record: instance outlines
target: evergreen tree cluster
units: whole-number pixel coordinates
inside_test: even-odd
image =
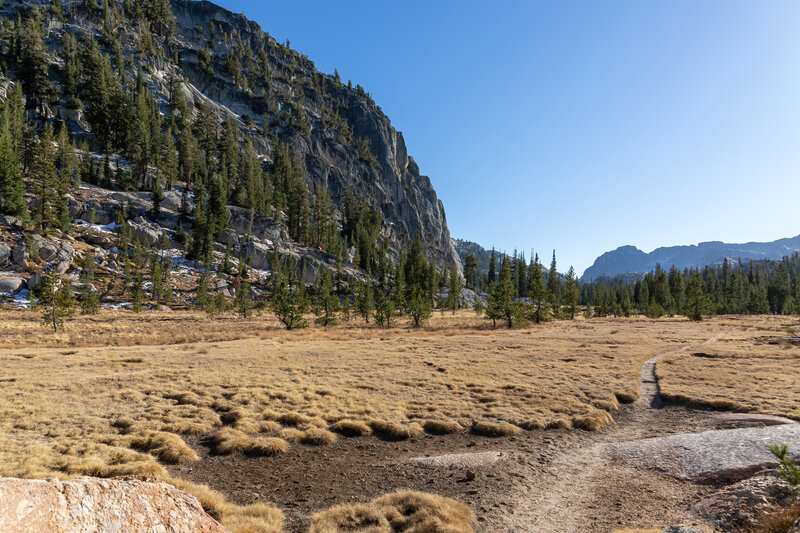
[[[725,259],[721,266],[707,266],[701,269],[687,269],[681,272],[673,266],[668,272],[660,265],[640,279],[633,282],[618,280],[602,280],[582,285],[580,292],[580,303],[591,307],[596,315],[629,316],[633,314],[643,314],[654,318],[666,315],[685,315],[698,321],[704,315],[729,314],[800,314],[800,256],[796,253],[779,261],[737,262],[733,263]]]

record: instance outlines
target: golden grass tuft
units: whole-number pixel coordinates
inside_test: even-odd
[[[313,515],[307,533],[332,533],[347,532],[370,533],[388,533],[392,531],[391,527],[383,509],[369,504],[350,504],[333,507]]]
[[[167,464],[180,464],[198,460],[199,458],[196,452],[190,447],[177,434],[158,431],[149,431],[145,435],[132,437],[130,441],[131,447],[149,452],[159,458],[160,461]]]
[[[324,429],[313,427],[304,431],[300,441],[302,444],[311,445],[323,445],[332,443],[337,439],[336,434]]]
[[[288,413],[282,414],[277,418],[277,421],[286,426],[291,426],[295,427],[309,424],[312,420],[311,417],[306,416],[300,413],[292,412]]]
[[[607,411],[601,410],[597,410],[589,414],[574,416],[572,419],[572,427],[589,431],[598,431],[614,423],[613,417]]]
[[[233,533],[282,533],[285,520],[284,514],[280,510],[263,503],[259,503],[243,506],[230,503],[223,494],[210,488],[206,485],[199,484],[176,478],[166,478],[167,482],[195,497],[206,512],[221,523]]]
[[[378,498],[367,504],[342,505],[314,514],[308,529],[308,533],[340,533],[349,532],[370,533],[401,533],[405,532],[434,533],[473,533],[475,515],[466,505],[451,499],[436,495],[410,491],[402,491]]]
[[[284,440],[280,438],[270,437],[252,437],[236,429],[228,427],[224,427],[219,430],[213,435],[211,439],[215,446],[215,451],[217,454],[226,455],[233,453],[242,453],[247,455],[260,456],[270,456],[285,452],[288,448],[288,443]]]
[[[618,402],[623,404],[627,404],[635,402],[640,397],[639,391],[635,389],[627,390],[620,389],[615,391],[614,394]]]
[[[443,420],[433,419],[431,420],[426,420],[423,425],[423,429],[428,433],[436,435],[443,435],[455,433],[464,429],[458,422],[450,420]]]
[[[233,533],[282,533],[285,520],[284,514],[280,510],[263,503],[250,504],[252,505],[242,506],[234,505],[230,504],[225,507],[220,517],[221,524],[227,528]]]
[[[372,430],[370,426],[363,422],[349,419],[348,419],[338,421],[331,426],[332,430],[342,435],[349,437],[365,436],[371,434]]]
[[[558,418],[550,422],[546,425],[546,429],[568,429],[572,428],[572,419],[563,418]]]
[[[497,422],[485,420],[475,421],[471,428],[471,432],[477,435],[489,437],[499,437],[516,435],[520,432],[520,428],[512,424],[503,421]]]
[[[411,423],[407,425],[403,425],[397,422],[387,420],[373,419],[368,422],[374,434],[385,440],[394,441],[406,440],[419,435],[422,431],[422,427],[415,423]]]

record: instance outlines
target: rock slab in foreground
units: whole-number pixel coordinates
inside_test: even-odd
[[[762,469],[774,466],[776,462],[769,450],[771,444],[788,444],[790,456],[800,457],[800,423],[760,428],[751,428],[707,431],[702,433],[677,435],[606,445],[605,450],[612,460],[623,462],[635,467],[646,468],[665,473],[678,479],[696,482],[704,482],[745,477]]]
[[[0,530],[4,533],[125,533],[227,533],[229,532],[204,512],[197,499],[166,483],[133,478],[105,479],[84,477],[62,483],[56,479],[40,480],[27,480],[10,478],[0,479]]]
[[[774,472],[767,474],[760,474],[725,487],[710,495],[694,506],[694,511],[721,530],[726,531],[757,531],[762,513],[769,513],[771,509],[788,507],[792,503],[794,496],[793,489]]]

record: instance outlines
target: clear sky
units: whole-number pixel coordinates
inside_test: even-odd
[[[279,40],[308,55],[323,72],[334,72],[365,87],[404,135],[410,153],[429,177],[444,203],[452,235],[506,251],[536,249],[547,261],[555,248],[561,271],[573,264],[579,274],[601,253],[629,243],[649,252],[659,246],[719,240],[730,242],[767,241],[800,233],[800,2],[776,0],[560,1],[313,1],[267,2],[220,0],[221,4],[254,20]]]

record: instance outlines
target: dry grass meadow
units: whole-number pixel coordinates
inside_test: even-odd
[[[781,337],[783,333],[781,326],[792,324],[791,319],[726,318],[726,322],[743,328],[747,331],[766,329],[764,333],[749,335],[723,334],[712,344],[665,357],[658,365],[656,371],[660,386],[662,397],[668,401],[718,409],[769,414],[800,420],[800,345],[787,342],[769,342],[770,337],[774,339]]]
[[[736,407],[800,417],[800,388],[796,370],[800,349],[754,343],[753,338],[780,334],[786,322],[780,318],[719,318],[696,324],[680,319],[604,319],[555,322],[523,330],[491,330],[471,312],[435,316],[427,328],[380,330],[355,321],[327,330],[316,328],[286,333],[270,317],[210,319],[190,312],[152,313],[107,312],[95,317],[68,320],[66,332],[55,336],[39,325],[35,313],[0,312],[0,475],[34,478],[139,474],[165,479],[197,496],[205,508],[234,531],[281,531],[282,513],[266,504],[236,506],[209,488],[169,476],[168,465],[196,461],[198,453],[183,440],[186,435],[206,434],[216,453],[268,456],[291,452],[295,446],[324,446],[338,438],[363,434],[397,442],[425,432],[440,434],[468,431],[488,438],[553,427],[598,430],[610,423],[620,403],[636,400],[641,363],[651,356],[690,345],[698,348],[668,357],[658,368],[663,391],[685,401],[736,400]],[[426,520],[453,524],[453,531],[469,531],[473,513],[453,500],[416,493],[396,493],[366,504],[322,511],[311,519],[310,532],[339,531],[358,523],[377,523],[375,531],[402,531],[414,524],[420,531]],[[721,355],[712,359],[690,356],[700,350]],[[714,344],[699,347],[710,338],[718,339]]]

